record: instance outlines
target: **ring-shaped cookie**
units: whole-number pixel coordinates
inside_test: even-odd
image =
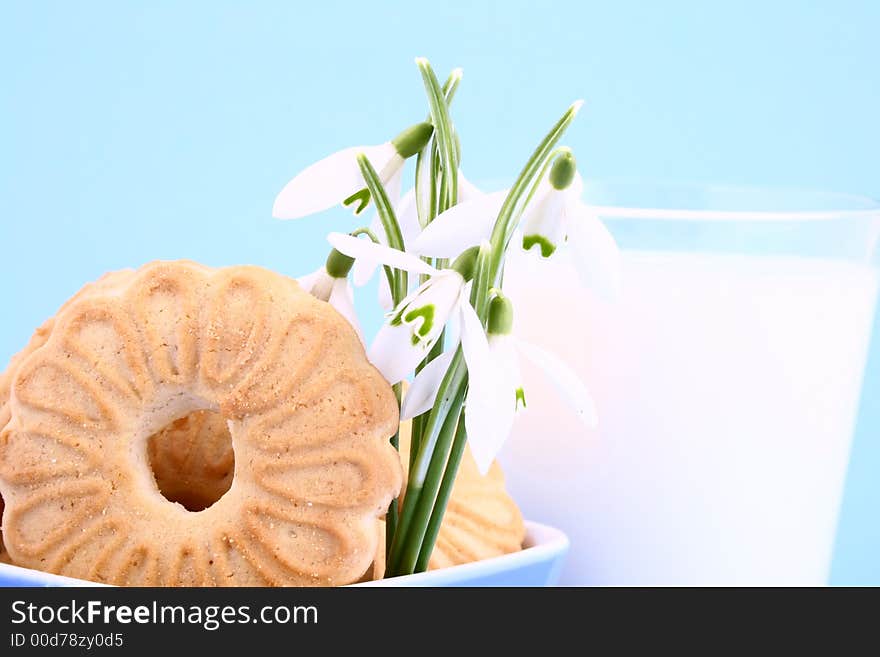
[[[377,545],[375,523],[401,488],[401,462],[388,441],[398,420],[391,388],[368,362],[353,328],[331,307],[305,293],[290,279],[256,267],[210,268],[187,262],[153,263],[110,281],[66,305],[56,318],[48,339],[17,364],[8,405],[9,420],[0,434],[0,491],[5,501],[3,520],[5,546],[15,564],[70,576],[122,585],[338,585],[358,580],[369,568]],[[176,420],[203,409],[220,413],[227,421],[235,454],[235,472],[229,492],[207,509],[194,513],[162,496],[148,464],[146,440]]]

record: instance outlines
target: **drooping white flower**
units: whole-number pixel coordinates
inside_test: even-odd
[[[415,154],[428,142],[434,127],[429,123],[419,123],[405,130],[392,140],[376,146],[359,146],[343,149],[309,166],[288,182],[276,198],[273,207],[273,216],[282,219],[296,219],[326,210],[340,203],[351,205],[357,204],[354,212],[359,213],[368,205],[369,197],[357,158],[359,154],[364,154],[376,170],[392,201],[399,196],[402,171],[405,160]]]
[[[501,440],[497,434],[510,430],[497,421],[506,404],[503,385],[499,378],[499,370],[494,366],[485,330],[469,300],[469,280],[476,253],[474,249],[458,258],[450,268],[439,270],[408,253],[346,235],[334,233],[327,238],[336,249],[356,259],[363,258],[413,273],[430,275],[429,279],[399,303],[378,333],[368,353],[369,358],[390,384],[394,384],[407,377],[425,357],[437,341],[446,324],[452,321],[458,321],[461,346],[468,373],[468,391],[465,403],[465,426],[470,439],[495,444]],[[441,356],[422,370],[422,389],[432,386],[425,383],[426,377],[432,377],[434,397],[452,356]]]
[[[580,200],[584,182],[577,172],[574,156],[568,152],[559,156],[551,168],[543,189],[539,188],[536,201],[528,207],[521,223],[523,249],[527,251],[537,249],[540,257],[549,258],[561,247],[566,246],[571,250],[572,261],[583,283],[595,289],[604,297],[611,299],[616,297],[619,289],[620,255],[614,238],[594,212]]]
[[[407,376],[431,349],[451,316],[460,313],[463,305],[470,307],[467,296],[465,277],[454,267],[438,270],[417,257],[390,247],[338,233],[331,233],[327,239],[335,249],[355,259],[373,266],[385,265],[412,273],[428,275],[429,279],[400,302],[378,333],[369,351],[369,358],[391,384],[397,383]]]
[[[546,176],[540,182],[533,197],[526,207],[520,225],[522,249],[537,251],[539,258],[550,258],[564,248],[570,249],[574,266],[584,283],[592,287],[607,298],[615,298],[619,285],[619,251],[612,235],[591,209],[580,200],[584,182],[577,172],[574,156],[569,152],[564,152],[557,157]],[[454,207],[437,217],[414,242],[411,250],[421,255],[437,257],[446,257],[478,242],[489,235],[507,194],[504,190]]]
[[[304,291],[321,300],[327,302],[337,310],[352,326],[363,344],[363,335],[357,317],[354,305],[352,289],[348,279],[348,274],[352,265],[352,258],[333,249],[327,259],[326,264],[314,272],[296,280]]]
[[[597,420],[595,405],[589,392],[577,376],[562,360],[545,350],[515,337],[512,333],[512,307],[508,299],[496,296],[491,303],[488,331],[488,357],[487,366],[491,371],[485,378],[498,387],[490,393],[483,390],[469,390],[467,404],[475,406],[487,405],[493,409],[493,426],[490,431],[477,434],[468,432],[468,442],[479,469],[485,474],[509,435],[517,412],[526,408],[526,387],[522,381],[519,359],[522,355],[541,369],[547,378],[587,427],[595,427]],[[447,351],[422,369],[409,388],[401,409],[401,420],[407,419],[426,412],[434,405],[439,385],[452,357],[452,351]]]

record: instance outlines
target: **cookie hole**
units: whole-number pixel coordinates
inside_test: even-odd
[[[216,503],[230,488],[234,474],[234,456],[231,437],[226,421],[220,414],[209,410],[200,410],[175,420],[151,436],[147,442],[148,461],[159,492],[168,500],[180,504],[191,512],[203,511]]]

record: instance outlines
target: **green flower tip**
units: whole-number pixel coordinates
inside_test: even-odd
[[[542,257],[547,258],[551,256],[556,251],[556,245],[552,243],[549,239],[541,235],[535,234],[530,235],[525,235],[523,238],[523,249],[527,251],[531,250],[533,247],[538,246],[540,250]]]
[[[413,326],[413,332],[410,337],[413,347],[417,345],[425,338],[426,338],[433,328],[435,315],[435,306],[432,304],[427,304],[423,306],[415,308],[403,308],[396,313],[392,318],[390,322],[390,326],[400,326],[405,323]],[[414,325],[420,320],[418,326]]]
[[[365,188],[360,190],[343,200],[342,204],[346,207],[351,207],[356,216],[362,213],[369,205],[371,198],[369,190]],[[358,157],[366,157],[362,155]]]
[[[549,181],[555,190],[563,190],[569,187],[575,176],[576,170],[576,159],[571,151],[565,151],[556,158],[550,170],[549,177]]]
[[[330,251],[325,264],[325,268],[328,274],[334,278],[347,278],[355,259],[340,252],[334,248]]]
[[[523,409],[527,407],[524,390],[522,387],[516,388],[516,409],[524,408]]]
[[[430,333],[434,325],[435,307],[432,303],[424,306],[408,311],[403,319],[408,324],[415,324],[418,319],[422,320],[418,327],[414,327],[414,331],[411,337],[411,343],[415,346]]]
[[[407,128],[400,133],[391,141],[397,152],[402,158],[407,159],[421,151],[429,141],[433,133],[434,127],[430,122],[421,122]]]
[[[511,333],[513,322],[513,306],[511,301],[507,297],[496,296],[491,300],[489,310],[488,323],[487,327],[489,335],[507,335]]]
[[[463,277],[465,281],[471,280],[475,273],[477,256],[480,250],[480,246],[473,246],[461,253],[452,263],[451,268],[458,272]]]

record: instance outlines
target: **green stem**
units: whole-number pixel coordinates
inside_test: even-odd
[[[431,514],[415,568],[416,572],[426,571],[439,532],[448,502],[452,492],[459,467],[463,456],[467,441],[467,436],[464,424],[464,416],[462,415],[459,420],[451,450],[435,504]]]
[[[411,470],[417,453],[421,444],[421,438],[425,421],[429,413],[425,412],[413,418],[411,424],[410,450],[409,459],[409,469]],[[416,376],[432,361],[443,353],[445,340],[445,329],[444,329],[427,355],[419,364],[415,369]]]
[[[427,225],[429,209],[424,206],[424,186],[426,182],[423,175],[423,164],[424,160],[428,155],[432,142],[428,142],[430,143],[418,153],[416,159],[414,185],[414,190],[417,216],[420,225],[423,229]],[[430,165],[429,167],[429,175],[430,173]]]
[[[461,412],[467,385],[458,388],[456,393],[450,401],[452,404],[429,452],[423,444],[407,488],[400,528],[403,540],[398,550],[392,549],[391,558],[391,572],[396,575],[411,574],[415,568],[449,455]],[[412,475],[418,471],[421,459],[425,461],[426,470],[422,477]],[[411,518],[408,527],[404,528],[404,520]],[[459,369],[463,370],[466,379],[466,369],[461,365]]]
[[[361,171],[377,210],[378,215],[385,231],[388,246],[402,251],[406,250],[399,223],[396,217],[391,203],[378,175],[368,159],[364,154],[359,154],[357,158]],[[401,302],[406,295],[408,284],[407,272],[401,270],[394,270],[391,283],[392,298],[395,306]]]
[[[432,222],[439,213],[439,181],[441,174],[441,168],[438,149],[436,143],[432,141],[431,161],[430,159],[429,167],[431,174],[431,182],[429,205],[428,223]]]
[[[351,232],[350,235],[356,237],[360,235],[367,235],[372,242],[376,244],[380,244],[380,241],[370,228],[366,227],[360,227]]]
[[[424,198],[423,187],[425,183],[422,173],[422,166],[425,158],[433,157],[435,150],[433,140],[422,148],[417,155],[416,162],[414,187],[415,187],[417,217],[423,229],[437,214],[429,216],[429,209],[424,206]],[[450,74],[444,84],[442,89],[447,105],[451,104],[462,78],[461,69],[455,69]],[[432,179],[432,187],[435,183],[434,170],[430,165],[428,169]],[[431,121],[430,113],[426,120]]]
[[[449,75],[443,85],[442,91],[446,99],[447,106],[451,104],[462,78],[462,71],[460,68],[456,68]]]
[[[423,58],[418,58],[416,62],[422,76],[428,99],[432,122],[435,128],[435,139],[439,149],[441,166],[448,178],[447,182],[448,194],[446,200],[448,208],[457,203],[458,170],[455,138],[446,97],[429,63]]]
[[[397,533],[394,538],[389,560],[390,571],[400,575],[398,566],[401,558],[401,553],[410,541],[408,534],[413,523],[413,515],[425,484],[432,457],[448,415],[454,410],[457,417],[463,402],[467,378],[467,371],[464,363],[462,350],[459,345],[439,387],[436,400],[424,424],[423,433],[417,454],[409,471],[407,487]],[[424,532],[424,527],[415,529],[420,544]],[[417,554],[419,545],[414,548]]]

